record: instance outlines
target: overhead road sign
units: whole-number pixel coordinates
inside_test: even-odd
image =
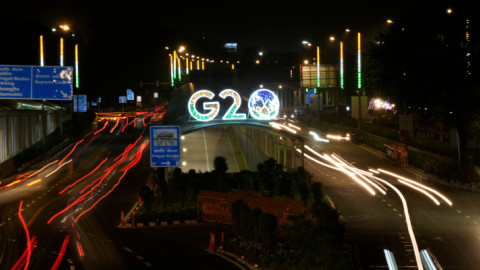
[[[87,95],[74,95],[74,112],[86,112],[87,110]]]
[[[128,89],[127,90],[127,100],[132,100],[136,99],[134,97],[134,92],[132,90]]]
[[[73,89],[72,82],[73,82],[72,73],[73,67],[53,66],[20,66],[0,65],[0,99],[27,99],[50,100],[72,100]]]
[[[150,157],[151,167],[175,167],[180,166],[181,162],[180,134],[180,126],[150,126]]]

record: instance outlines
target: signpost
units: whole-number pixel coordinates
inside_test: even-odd
[[[123,104],[122,105],[122,112],[124,112],[124,104],[127,103],[127,97],[125,96],[119,96],[119,103]]]
[[[150,126],[150,159],[151,167],[176,167],[181,165],[181,158],[180,135],[180,126]]]
[[[72,82],[72,67],[54,66],[8,66],[2,65],[0,68],[0,99],[28,99],[51,100],[72,100],[73,89]]]
[[[86,112],[87,110],[87,95],[74,95],[74,112]]]
[[[127,90],[127,100],[132,100],[136,99],[134,97],[134,92],[132,90],[128,89]]]

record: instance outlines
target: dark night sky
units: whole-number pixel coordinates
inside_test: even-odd
[[[237,1],[230,1],[223,4],[211,4],[205,1],[193,5],[181,2],[149,1],[129,1],[125,4],[83,1],[73,4],[69,2],[58,2],[51,4],[45,1],[26,3],[19,1],[2,4],[2,10],[0,34],[0,64],[21,65],[38,65],[38,36],[45,33],[47,46],[45,50],[46,58],[46,65],[58,65],[57,39],[50,31],[51,27],[66,23],[71,26],[81,44],[81,69],[84,80],[95,81],[96,85],[108,85],[112,77],[129,77],[135,81],[151,78],[161,72],[159,66],[163,66],[165,45],[176,46],[182,43],[193,44],[199,40],[209,41],[205,44],[223,44],[227,42],[237,42],[240,51],[250,46],[258,46],[262,51],[298,52],[304,39],[317,44],[327,43],[329,35],[334,35],[339,39],[345,38],[344,28],[348,27],[355,31],[361,31],[366,39],[367,33],[376,34],[387,27],[386,18],[394,19],[404,11],[415,12],[423,12],[418,1],[383,1],[318,1],[313,5],[306,2],[290,2],[286,4]],[[442,13],[449,4],[442,1],[435,1],[438,11]],[[195,44],[188,49],[194,52]],[[454,6],[460,2],[455,0]],[[125,86],[114,86],[120,88]]]

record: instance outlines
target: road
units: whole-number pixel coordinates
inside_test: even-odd
[[[188,256],[201,261],[210,269],[238,269],[235,265],[207,252],[209,232],[212,228],[203,228],[207,241],[192,239],[190,244],[186,247],[188,233],[184,233],[183,243],[174,241],[160,231],[155,233],[139,229],[129,230],[118,228],[121,211],[128,212],[138,198],[138,192],[153,171],[149,166],[148,146],[149,142],[147,127],[151,120],[161,121],[161,114],[157,113],[131,115],[127,118],[123,115],[102,115],[97,129],[79,138],[59,152],[53,152],[44,156],[41,162],[33,165],[27,170],[2,181],[0,188],[0,269],[23,269],[26,264],[30,269],[152,269],[173,265]],[[172,256],[169,248],[156,249],[164,244],[179,252],[177,256]]]
[[[417,267],[411,239],[408,232],[402,203],[399,196],[392,189],[387,187],[386,196],[379,193],[373,196],[343,172],[321,165],[311,159],[305,158],[305,167],[313,176],[313,181],[323,182],[325,192],[337,205],[342,218],[349,230],[349,236],[353,241],[363,269],[388,269],[383,249],[387,249],[393,252],[397,263],[400,269],[411,269]],[[428,249],[436,258],[443,269],[480,269],[480,194],[453,188],[433,182],[419,180],[423,184],[436,190],[443,194],[453,202],[452,206],[442,201],[438,206],[429,198],[422,193],[399,182],[396,177],[385,174],[380,174],[382,178],[395,186],[403,195],[406,199],[414,234],[419,250]],[[301,131],[297,133],[308,140],[305,142],[319,153],[336,153],[355,167],[364,170],[380,168],[414,180],[419,176],[414,168],[401,168],[393,165],[383,158],[382,154],[363,145],[355,145],[349,142],[332,140],[328,143],[314,140],[310,128],[303,126]],[[312,130],[325,139],[326,135],[316,130]],[[311,152],[305,151],[311,156],[315,156]]]

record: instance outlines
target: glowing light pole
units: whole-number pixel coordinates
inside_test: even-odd
[[[60,66],[63,66],[64,64],[64,44],[63,40],[64,41],[62,37],[60,39]]]
[[[40,35],[40,66],[44,66],[44,48],[43,35]]]
[[[173,58],[172,54],[169,54],[170,62],[170,73],[171,85],[173,88],[174,84],[174,71]]]
[[[316,63],[317,67],[317,88],[320,88],[321,84],[320,75],[320,50],[318,45],[317,48],[317,52],[316,50],[317,55],[317,59]]]
[[[362,85],[361,76],[361,35],[359,31],[357,34],[357,85],[358,105],[358,114],[359,112],[358,119],[358,130],[360,130],[360,124],[362,116],[361,113],[361,100],[360,93]]]
[[[177,78],[176,73],[176,69],[177,63],[176,65],[177,59],[177,54],[175,50],[173,52],[173,78],[175,79]]]
[[[344,87],[344,59],[343,50],[344,50],[343,46],[343,42],[341,40],[340,42],[340,87],[343,91]]]
[[[360,32],[358,32],[357,37],[357,87],[359,94],[362,87],[362,82],[361,63],[361,36]]]
[[[78,90],[79,87],[79,65],[78,48],[78,44],[76,44],[75,47],[75,85]]]

